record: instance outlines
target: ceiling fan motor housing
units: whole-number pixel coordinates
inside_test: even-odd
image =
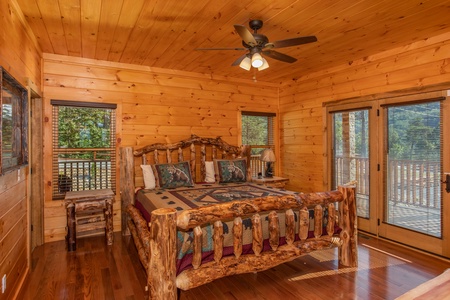
[[[255,31],[255,32],[261,28],[262,28],[263,24],[263,21],[261,20],[251,20],[249,23],[249,27]]]
[[[257,43],[257,45],[253,47],[263,48],[269,41],[267,37],[267,36],[261,34],[255,33],[252,34]],[[242,41],[242,45],[247,48],[252,48],[252,46],[251,46],[244,42],[246,41]]]

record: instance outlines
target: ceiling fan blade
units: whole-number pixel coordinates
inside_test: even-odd
[[[229,48],[195,48],[195,50],[203,50],[201,51],[206,50],[248,50],[245,48],[240,47],[242,48],[233,48],[227,47]]]
[[[267,50],[262,52],[265,55],[274,59],[289,63],[293,63],[294,62],[298,60],[295,58],[279,52],[271,50]]]
[[[244,26],[243,25],[235,24],[234,27],[236,31],[244,42],[248,45],[252,47],[257,45],[257,42],[250,31]]]
[[[304,44],[315,42],[317,41],[317,38],[314,36],[307,36],[303,37],[300,37],[282,40],[272,42],[274,48],[278,48],[289,47]]]
[[[232,66],[236,66],[240,64],[244,58],[248,55],[246,54],[245,54],[241,56],[236,60],[232,63]]]

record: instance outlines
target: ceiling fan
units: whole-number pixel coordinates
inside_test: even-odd
[[[251,20],[248,25],[255,32],[251,33],[244,25],[233,25],[236,31],[242,39],[243,48],[198,48],[195,50],[248,50],[248,53],[241,56],[231,64],[234,66],[238,65],[243,69],[248,70],[252,67],[256,68],[261,71],[268,68],[269,64],[262,55],[284,62],[291,63],[297,61],[297,59],[288,55],[272,50],[275,49],[294,46],[315,42],[318,40],[315,36],[309,36],[299,37],[270,42],[267,36],[258,33],[258,30],[262,28],[264,22],[260,20]]]

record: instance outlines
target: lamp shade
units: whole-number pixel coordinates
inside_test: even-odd
[[[269,65],[266,59],[264,58],[262,58],[263,62],[262,66],[258,68],[258,71],[261,71],[266,69],[269,68]]]
[[[275,154],[274,154],[273,150],[269,148],[270,149],[266,149],[261,153],[260,160],[266,162],[275,162],[276,160]]]
[[[254,68],[258,68],[262,66],[263,64],[263,60],[262,56],[258,53],[254,53],[251,60],[251,64]]]
[[[248,56],[244,58],[241,62],[239,66],[244,69],[248,71],[250,70],[251,66],[251,60]]]

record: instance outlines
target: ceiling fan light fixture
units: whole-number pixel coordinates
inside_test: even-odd
[[[239,65],[242,69],[249,71],[252,65],[251,64],[251,60],[248,56],[244,58]]]
[[[264,58],[262,58],[263,62],[262,66],[258,68],[258,71],[261,71],[266,69],[269,68],[269,65],[266,59]]]
[[[251,65],[255,68],[259,68],[264,64],[262,56],[258,53],[254,53],[251,60]]]

